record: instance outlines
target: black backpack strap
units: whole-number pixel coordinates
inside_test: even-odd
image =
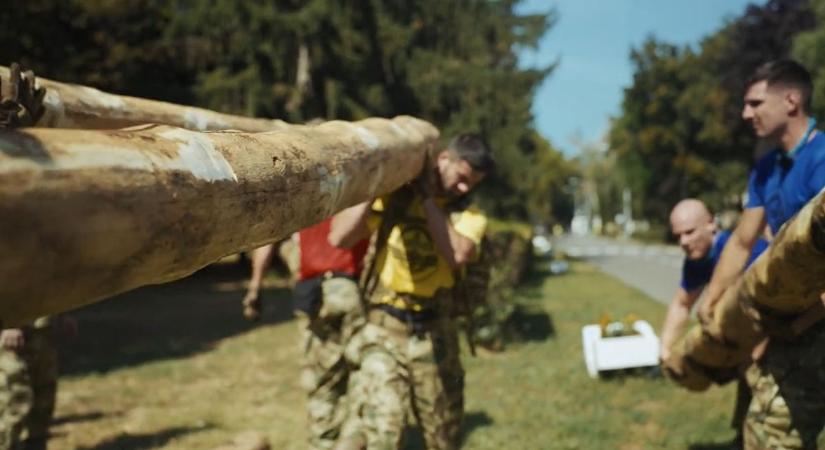
[[[376,233],[373,238],[368,254],[370,255],[366,264],[359,284],[364,298],[369,299],[375,291],[378,283],[377,264],[377,260],[381,251],[386,247],[387,240],[393,228],[405,214],[415,197],[415,193],[411,186],[405,185],[392,193],[384,207],[381,217],[381,223]]]

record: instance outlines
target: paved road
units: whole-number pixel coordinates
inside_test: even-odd
[[[679,246],[649,245],[592,236],[580,236],[566,235],[554,240],[556,248],[565,252],[569,255],[583,259],[595,265],[605,272],[642,291],[658,301],[666,304],[670,301],[679,282],[683,255]]]

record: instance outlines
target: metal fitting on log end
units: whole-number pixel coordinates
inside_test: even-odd
[[[0,86],[0,129],[6,129],[33,126],[44,113],[43,100],[46,93],[45,88],[36,88],[35,77],[32,71],[21,72],[20,64],[13,63],[10,68],[10,76],[8,81]]]

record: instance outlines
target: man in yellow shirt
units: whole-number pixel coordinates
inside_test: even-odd
[[[354,340],[360,364],[358,398],[354,398],[353,412],[368,449],[401,449],[409,402],[423,432],[427,449],[452,449],[458,447],[463,409],[464,372],[459,359],[457,334],[449,313],[456,273],[475,258],[486,227],[486,218],[479,210],[461,205],[461,198],[475,187],[493,168],[493,159],[488,145],[476,134],[464,134],[456,137],[434,158],[416,182],[400,189],[388,197],[360,204],[341,212],[334,218],[329,240],[335,246],[348,246],[377,229],[373,281],[368,274],[365,295],[368,305],[368,323]]]

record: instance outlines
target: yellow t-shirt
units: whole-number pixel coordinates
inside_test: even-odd
[[[425,212],[421,200],[416,198],[409,206],[404,216],[398,219],[390,233],[386,244],[378,256],[376,268],[381,284],[394,292],[429,298],[434,296],[438,289],[452,287],[454,283],[452,270],[447,262],[438,251],[427,227]],[[449,214],[449,220],[455,230],[479,246],[485,232],[487,220],[483,213],[473,206],[465,210]],[[383,210],[385,199],[377,199],[373,205],[373,211],[377,213]],[[374,218],[370,222],[370,228],[375,229],[381,224],[378,214],[373,214]]]

